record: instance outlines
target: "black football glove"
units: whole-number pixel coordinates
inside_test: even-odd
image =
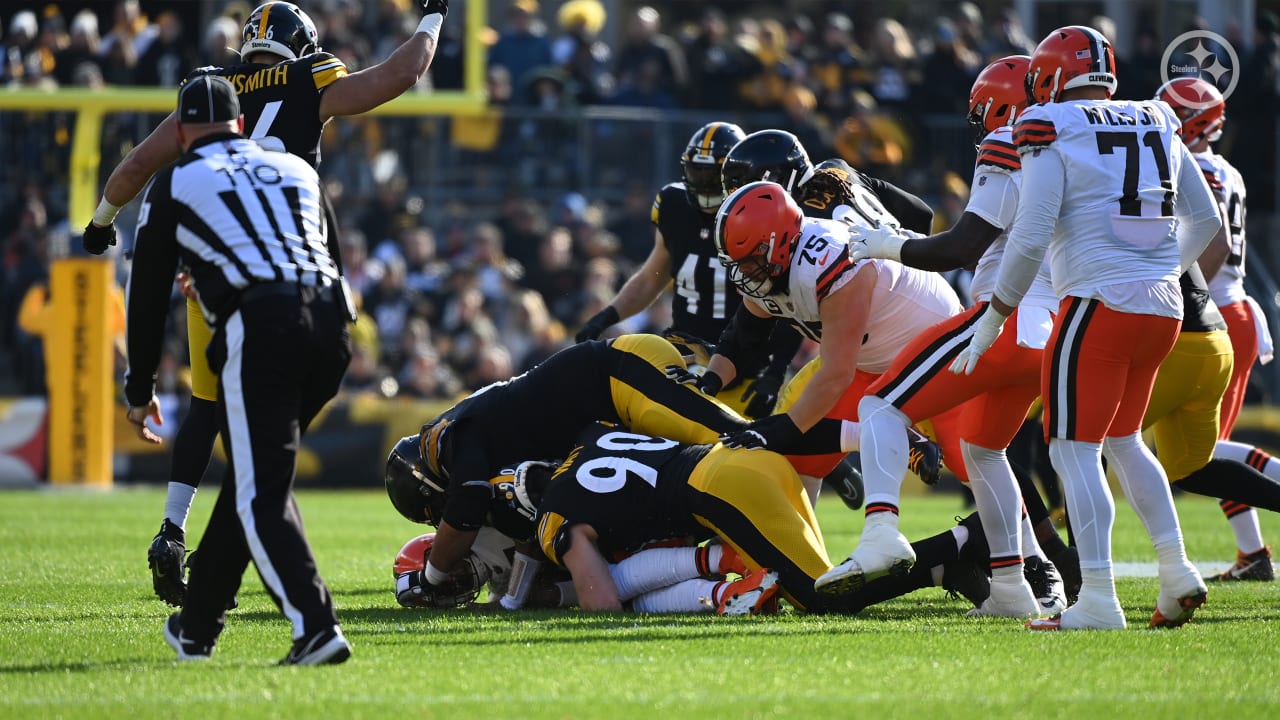
[[[447,17],[448,9],[448,0],[422,0],[421,4],[423,9],[423,14],[426,15],[437,13],[441,14],[442,18]]]
[[[667,365],[664,370],[666,377],[671,380],[680,384],[693,385],[704,394],[713,396],[719,393],[723,387],[723,381],[718,374],[707,370],[701,376],[680,365]]]
[[[598,339],[607,328],[617,323],[620,318],[616,309],[610,305],[599,312],[587,321],[575,336],[575,342],[579,343]]]
[[[762,418],[771,414],[777,401],[784,377],[766,369],[746,388],[741,397],[742,401],[747,401],[744,411],[745,415],[752,418]]]
[[[91,221],[85,228],[82,239],[83,246],[86,252],[95,255],[100,255],[106,252],[108,247],[116,245],[116,232],[113,224],[104,227],[96,225]]]
[[[765,449],[785,454],[803,435],[787,413],[769,416],[752,422],[743,429],[735,432],[722,434],[719,439],[726,447],[748,449]]]

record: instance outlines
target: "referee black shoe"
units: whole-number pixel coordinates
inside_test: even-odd
[[[177,661],[204,661],[210,659],[215,646],[212,642],[206,644],[187,638],[182,630],[179,612],[173,612],[166,621],[163,629],[166,642],[177,651]]]
[[[163,522],[160,530],[153,539],[148,550],[148,561],[152,577],[154,593],[170,606],[181,608],[186,587],[184,576],[185,536],[183,529],[166,518]]]
[[[339,627],[336,625],[319,633],[298,639],[287,656],[280,661],[279,665],[307,665],[338,664],[346,661],[351,656],[351,646],[343,635]]]

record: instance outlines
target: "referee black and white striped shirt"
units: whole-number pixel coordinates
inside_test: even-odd
[[[317,173],[307,162],[291,154],[264,149],[255,142],[235,133],[217,133],[196,140],[176,163],[156,174],[142,201],[128,297],[130,375],[139,385],[154,376],[156,368],[136,365],[141,358],[158,358],[176,268],[181,264],[189,268],[205,316],[214,328],[237,308],[242,294],[255,284],[282,283],[321,288],[335,287],[339,281],[339,269],[330,253]]]

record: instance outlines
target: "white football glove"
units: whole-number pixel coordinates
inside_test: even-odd
[[[897,230],[882,224],[875,228],[865,228],[858,226],[850,226],[850,257],[855,262],[870,258],[883,258],[901,262],[901,249],[903,245],[909,238],[899,234]]]
[[[959,353],[950,366],[950,371],[956,374],[970,375],[976,367],[981,356],[991,347],[1002,332],[1003,325],[1007,317],[996,311],[992,306],[988,305],[984,312],[975,325],[973,334],[968,345]]]

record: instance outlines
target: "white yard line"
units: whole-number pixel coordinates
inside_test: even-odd
[[[1114,562],[1114,574],[1118,577],[1157,577],[1157,564],[1153,562]],[[1219,561],[1192,561],[1203,577],[1208,577],[1219,573],[1231,566],[1235,559]]]

